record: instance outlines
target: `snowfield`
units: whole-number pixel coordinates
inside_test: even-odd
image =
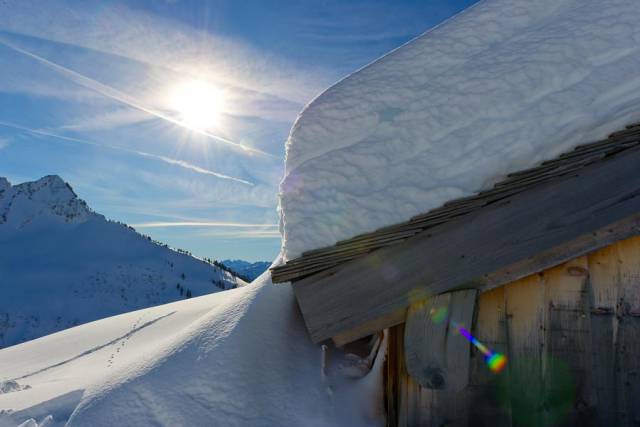
[[[287,143],[286,171],[281,186],[280,204],[285,256],[289,260],[308,250],[329,245],[346,238],[405,220],[454,198],[469,195],[492,185],[510,172],[525,168],[556,156],[578,144],[602,138],[640,118],[640,8],[636,0],[485,0],[336,84],[308,105],[297,120]]]
[[[250,286],[125,314],[83,325],[0,351],[0,382],[13,381],[27,389],[0,394],[0,427],[13,427],[31,419],[37,424],[50,415],[53,419],[51,426],[91,426],[336,426],[384,425],[381,391],[381,373],[384,350],[379,351],[372,370],[361,368],[363,360],[331,348],[326,350],[310,342],[289,286],[273,286],[267,273]]]
[[[0,177],[0,348],[32,339],[86,322],[134,310],[184,299],[189,295],[198,296],[246,284],[245,282],[218,267],[155,243],[122,224],[108,221],[102,216],[90,210],[65,182],[57,176],[48,176],[37,181],[11,186],[6,179]]]

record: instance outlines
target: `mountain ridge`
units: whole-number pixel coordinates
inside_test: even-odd
[[[271,266],[272,263],[267,261],[261,261],[251,262],[239,259],[228,259],[219,262],[236,273],[239,277],[243,277],[252,281],[258,277]]]
[[[126,224],[109,220],[89,207],[62,178],[56,175],[49,175],[35,181],[13,185],[5,178],[0,178],[0,317],[0,347],[10,346],[80,324],[130,311],[242,286],[246,282],[233,274],[207,261],[193,257],[183,251],[174,250],[139,233]]]

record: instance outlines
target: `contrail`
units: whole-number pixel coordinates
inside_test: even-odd
[[[154,154],[106,144],[101,144],[94,142],[77,138],[61,135],[44,130],[34,129],[8,122],[0,121],[0,126],[8,127],[19,130],[38,135],[51,137],[72,142],[120,151],[140,156],[157,160],[169,164],[174,165],[202,174],[214,176],[218,178],[231,180],[254,187],[254,183],[238,178],[212,171],[189,163],[185,161]]]
[[[0,43],[8,48],[31,58],[51,68],[68,77],[79,84],[102,95],[161,119],[199,134],[240,149],[244,152],[272,156],[265,152],[261,151],[210,133],[203,130],[192,129],[183,122],[165,114],[160,111],[144,106],[130,96],[116,89],[61,65],[51,61],[43,57],[14,45],[0,38]]]
[[[261,227],[266,228],[277,228],[279,224],[266,224],[244,223],[221,222],[209,221],[175,221],[173,222],[148,222],[136,224],[132,224],[133,227],[142,228],[154,228],[177,227],[219,227],[242,228],[257,228]]]

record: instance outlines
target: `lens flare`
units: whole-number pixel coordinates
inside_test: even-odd
[[[501,372],[506,366],[507,362],[507,358],[503,354],[497,353],[493,353],[490,357],[486,358],[486,362],[490,369],[492,371],[496,373]]]
[[[476,338],[465,328],[453,320],[449,321],[450,326],[477,348],[484,356],[486,364],[492,372],[497,373],[501,372],[507,366],[507,357],[500,353],[494,352]],[[447,319],[448,313],[448,309],[445,307],[433,308],[429,311],[434,324],[441,324]]]
[[[447,319],[448,311],[446,307],[441,307],[437,308],[432,308],[430,312],[432,319],[433,323],[438,324],[442,323]]]
[[[507,364],[507,359],[505,355],[495,352],[491,350],[476,338],[465,328],[452,322],[452,326],[464,337],[474,345],[485,357],[485,361],[492,372],[497,373],[501,372]]]

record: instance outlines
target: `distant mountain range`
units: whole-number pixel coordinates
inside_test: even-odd
[[[271,266],[271,262],[262,261],[256,262],[249,262],[242,260],[225,260],[220,262],[246,280],[253,281]]]
[[[0,177],[0,347],[5,347],[55,332],[75,325],[126,312],[237,287],[247,283],[227,269],[174,250],[138,233],[127,225],[111,221],[90,209],[59,176],[47,176],[36,181],[12,186],[7,179]]]

